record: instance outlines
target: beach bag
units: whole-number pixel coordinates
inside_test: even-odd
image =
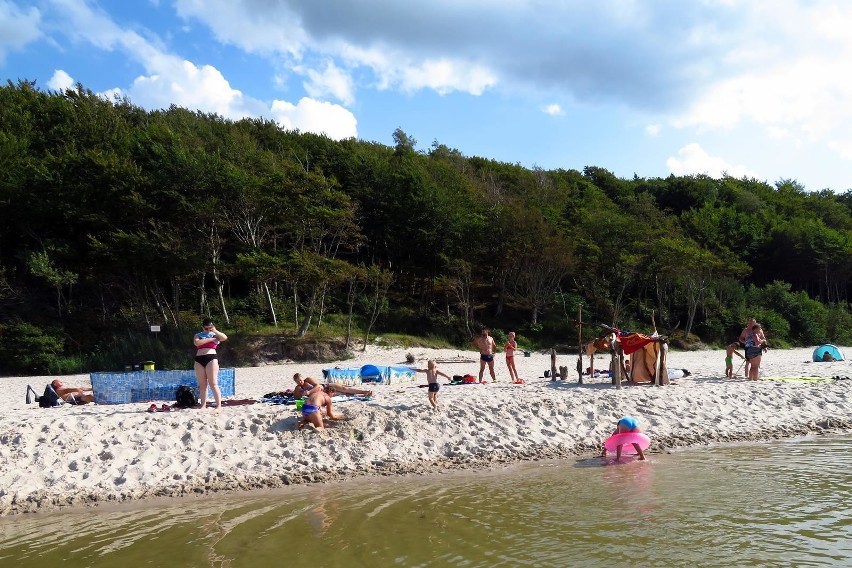
[[[48,384],[45,389],[44,394],[38,398],[38,403],[41,408],[47,408],[60,406],[63,402],[52,386]]]
[[[463,383],[466,384],[473,384],[477,382],[477,378],[473,376],[468,374],[463,377]]]
[[[196,406],[198,402],[197,398],[192,388],[186,385],[180,385],[176,391],[176,407],[181,408],[192,408]]]

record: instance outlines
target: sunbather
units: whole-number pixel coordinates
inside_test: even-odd
[[[72,404],[85,404],[94,402],[93,390],[92,387],[75,387],[65,386],[60,379],[53,380],[51,385],[57,394],[64,402]]]
[[[296,373],[293,377],[296,386],[293,391],[293,397],[297,399],[308,395],[318,389],[321,390],[322,385],[315,379],[311,377],[302,377],[300,373]],[[331,386],[337,394],[341,394],[367,396],[372,396],[373,391],[360,389],[336,383],[329,383],[325,386]]]

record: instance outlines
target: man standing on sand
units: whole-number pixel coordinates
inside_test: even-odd
[[[480,352],[480,361],[479,382],[482,383],[485,366],[488,365],[493,384],[497,382],[494,367],[494,356],[497,348],[495,340],[490,336],[488,328],[481,328],[480,336],[474,339],[472,343],[475,348]]]

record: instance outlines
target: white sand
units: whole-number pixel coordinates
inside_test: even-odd
[[[480,468],[510,461],[578,455],[593,457],[621,415],[635,415],[652,439],[651,453],[678,446],[795,436],[822,431],[852,430],[852,380],[807,384],[723,379],[724,351],[670,352],[669,368],[686,368],[694,374],[665,387],[633,386],[617,390],[608,379],[586,379],[585,386],[576,384],[576,355],[559,355],[557,365],[569,366],[569,380],[552,382],[542,376],[550,366],[549,353],[515,358],[524,386],[510,384],[503,354],[496,356],[498,384],[443,386],[439,394],[440,413],[429,411],[426,389],[415,386],[375,386],[372,402],[343,402],[335,406],[348,420],[332,424],[325,434],[294,428],[298,416],[293,406],[257,404],[222,408],[217,414],[211,409],[147,413],[148,404],[68,406],[45,410],[23,402],[27,383],[40,394],[50,377],[0,378],[9,396],[0,401],[0,515],[72,505],[326,481],[356,476],[432,472],[461,467]],[[422,368],[427,359],[475,358],[473,351],[370,348],[355,359],[327,364],[288,364],[236,370],[236,398],[257,398],[268,392],[292,388],[293,372],[321,378],[322,367],[404,364],[406,353],[412,353]],[[851,362],[811,363],[811,348],[769,351],[763,358],[763,376],[852,376]],[[478,362],[438,365],[447,375],[478,374]],[[88,384],[88,375],[66,377],[66,384]],[[598,357],[596,367],[606,367],[606,360]]]

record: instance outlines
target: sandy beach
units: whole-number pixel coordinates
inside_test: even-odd
[[[595,455],[621,415],[635,415],[652,440],[649,456],[678,447],[801,436],[820,432],[852,431],[852,380],[785,382],[774,378],[852,376],[851,362],[810,363],[813,347],[770,351],[763,357],[761,382],[724,378],[724,351],[669,352],[669,369],[684,368],[693,373],[666,386],[626,386],[618,391],[608,378],[586,378],[584,386],[576,384],[576,355],[559,355],[556,365],[569,366],[567,381],[552,381],[542,375],[550,368],[550,354],[535,352],[515,360],[524,385],[511,385],[503,354],[496,355],[497,384],[442,386],[439,394],[440,410],[433,413],[428,404],[423,373],[414,385],[374,385],[372,401],[344,401],[334,406],[347,419],[332,423],[325,433],[296,429],[298,414],[293,406],[256,404],[211,409],[148,413],[148,404],[63,406],[46,410],[24,402],[28,383],[40,394],[52,377],[0,377],[8,396],[0,401],[0,514],[42,511],[68,506],[321,482],[363,476],[408,474],[462,468],[485,468],[520,460]],[[478,374],[477,353],[470,351],[370,347],[352,359],[329,363],[290,363],[236,370],[236,399],[258,399],[265,393],[292,388],[294,372],[322,379],[322,368],[404,364],[410,352],[420,368],[432,357],[447,375]],[[89,375],[63,377],[68,385],[89,385]],[[598,357],[596,367],[606,367],[609,358]],[[852,348],[841,347],[848,358]]]

